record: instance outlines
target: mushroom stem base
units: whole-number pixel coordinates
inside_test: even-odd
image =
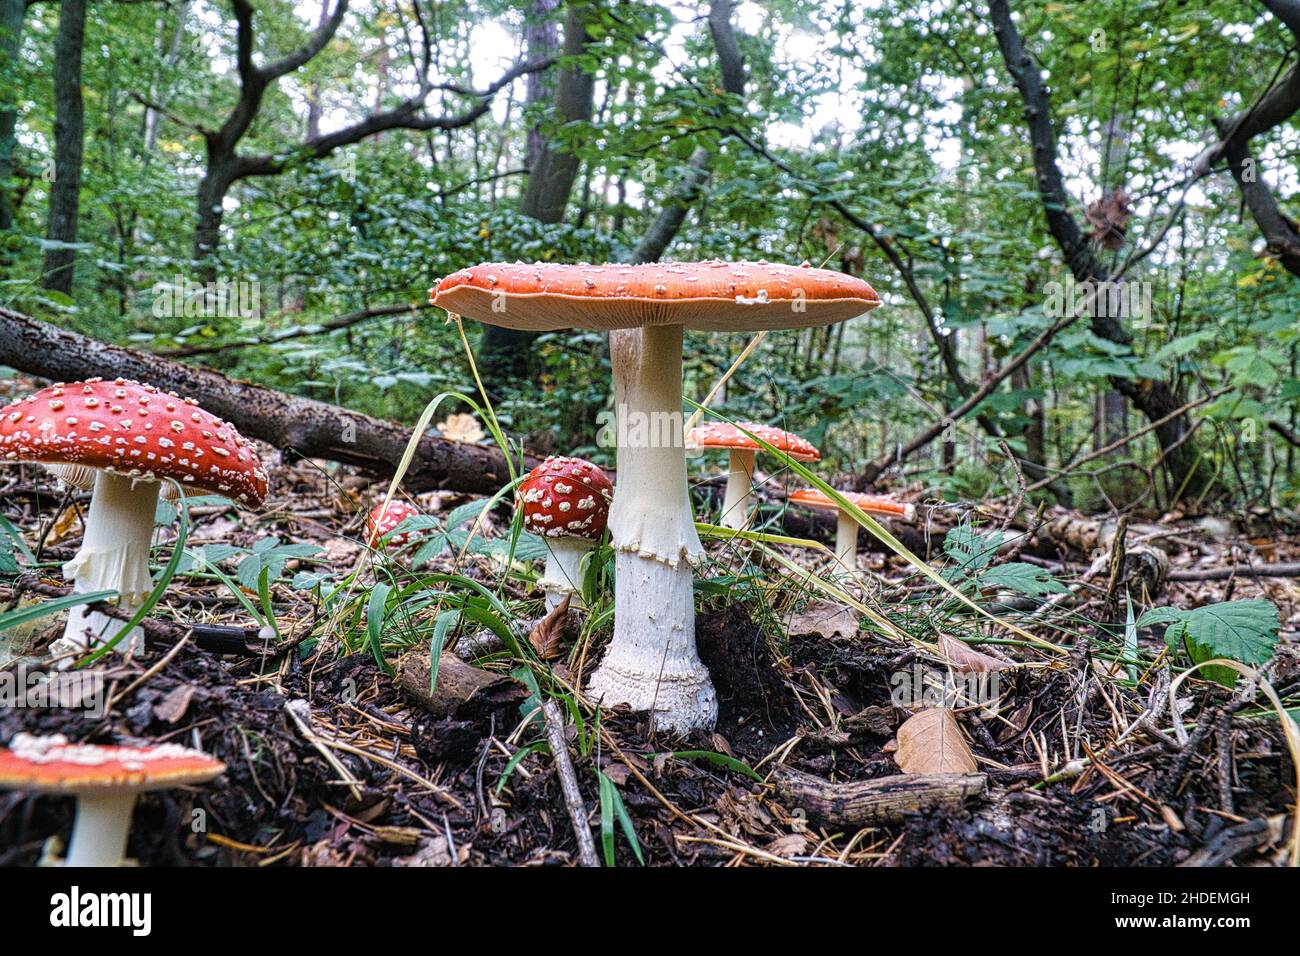
[[[79,797],[76,815],[65,865],[69,867],[117,867],[123,863],[136,795],[134,792],[126,793],[83,794]]]
[[[651,712],[654,729],[681,733],[713,726],[717,715],[717,698],[709,675],[695,648],[692,571],[685,561],[674,566],[666,562],[646,559],[635,553],[619,552],[614,559],[618,607],[636,611],[616,614],[614,633],[607,655],[591,677],[587,692],[605,707],[627,704],[636,712]]]

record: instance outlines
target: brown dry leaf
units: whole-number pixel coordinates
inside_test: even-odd
[[[46,545],[52,545],[80,535],[82,524],[80,506],[72,504],[58,515],[45,540]]]
[[[898,748],[893,757],[903,773],[923,774],[928,773],[973,773],[977,771],[975,759],[964,739],[952,711],[940,708],[927,708],[915,714],[902,724],[897,732]]]
[[[808,841],[806,837],[801,834],[796,833],[781,836],[772,841],[766,848],[768,852],[783,858],[790,858],[803,855],[807,852]]]
[[[190,684],[181,684],[171,691],[153,707],[153,713],[158,719],[170,724],[175,724],[186,712],[195,692],[195,687]]]
[[[841,604],[827,601],[812,601],[802,610],[792,616],[787,631],[790,637],[810,635],[818,636],[828,640],[852,638],[858,632],[859,617],[850,609]]]
[[[465,413],[450,414],[447,419],[437,424],[437,429],[442,437],[449,440],[464,443],[475,443],[485,438],[485,433],[473,415]]]
[[[1121,187],[1090,204],[1086,211],[1086,218],[1092,227],[1091,234],[1093,239],[1106,249],[1113,250],[1122,247],[1126,233],[1126,226],[1133,213],[1127,192]]]
[[[554,660],[562,655],[562,642],[565,631],[570,602],[570,595],[566,595],[561,602],[534,626],[529,635],[529,642],[543,660]]]
[[[939,648],[942,655],[952,666],[955,671],[966,673],[984,673],[1006,669],[1012,666],[1011,664],[970,648],[965,643],[946,634],[941,634],[939,640]]]

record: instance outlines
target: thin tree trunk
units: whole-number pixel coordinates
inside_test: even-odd
[[[84,119],[81,86],[81,68],[84,39],[86,0],[63,0],[60,6],[59,26],[55,45],[54,84],[56,118],[54,179],[50,188],[46,236],[47,240],[61,245],[47,249],[44,257],[42,286],[70,296],[74,280],[75,250],[69,246],[77,241],[80,185],[84,142]]]
[[[0,0],[0,76],[6,80],[0,87],[7,91],[0,95],[0,232],[13,228],[14,210],[12,179],[14,172],[14,154],[16,146],[17,92],[19,88],[15,75],[20,68],[19,55],[21,48],[22,28],[26,7],[26,0]]]
[[[537,147],[530,133],[530,170],[520,210],[525,215],[547,225],[562,222],[580,167],[579,157],[569,149],[546,139]],[[498,382],[527,377],[534,366],[532,345],[536,334],[490,325],[483,331],[478,362],[487,382]],[[555,82],[553,119],[563,124],[591,120],[594,107],[595,75],[580,69],[560,70]],[[591,12],[586,5],[575,0],[568,5],[564,30],[563,53],[567,56],[581,56],[589,40],[584,22]],[[545,21],[539,21],[529,32],[529,59],[547,58],[554,53],[553,21],[549,31],[544,29]],[[533,12],[540,17],[555,10],[548,0],[537,0]],[[546,83],[529,88],[529,95],[546,93]],[[539,45],[535,52],[531,45],[534,41]],[[536,146],[535,159],[531,154]]]

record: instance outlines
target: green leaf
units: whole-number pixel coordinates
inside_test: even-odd
[[[1279,618],[1276,606],[1265,599],[1248,599],[1208,605],[1190,610],[1159,608],[1144,613],[1138,622],[1138,626],[1169,622],[1164,641],[1172,648],[1183,642],[1194,662],[1198,663],[1218,657],[1231,659],[1252,666],[1259,666],[1271,659],[1278,640]],[[1213,679],[1235,683],[1236,673],[1212,673],[1227,669],[1209,668],[1205,673]]]
[[[1021,562],[1010,562],[984,570],[978,577],[980,587],[1003,588],[1032,597],[1039,597],[1045,594],[1067,592],[1068,588],[1056,580],[1043,568]]]
[[[41,603],[0,614],[0,631],[7,630],[43,616],[66,610],[79,605],[114,599],[118,596],[118,592],[112,589],[86,593],[76,593]]]
[[[714,764],[727,770],[741,774],[759,782],[763,781],[763,777],[745,763],[731,756],[711,751],[695,750],[682,751],[671,752],[667,755],[676,759],[691,760],[700,760]]]

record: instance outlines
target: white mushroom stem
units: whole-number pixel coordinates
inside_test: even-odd
[[[751,515],[753,473],[755,467],[756,449],[730,449],[729,471],[723,505],[721,522],[724,527],[741,530],[749,526]]]
[[[64,578],[74,582],[74,593],[87,593],[111,589],[119,592],[118,608],[131,612],[140,606],[152,587],[148,564],[159,486],[156,481],[143,481],[99,471],[96,476],[92,501],[86,520],[82,546],[75,557],[63,566]],[[86,648],[110,640],[124,628],[126,622],[87,609],[81,604],[70,611],[60,647]],[[138,654],[143,650],[143,632],[138,632],[116,649],[124,654],[129,648]],[[87,629],[94,638],[88,641]]]
[[[538,584],[545,591],[547,611],[553,610],[567,594],[571,596],[571,607],[582,607],[583,558],[595,547],[596,541],[572,537],[545,538],[549,551],[543,575]]]
[[[843,510],[837,510],[837,528],[835,552],[842,562],[851,569],[856,569],[857,563],[857,545],[859,526],[856,520],[847,512]]]
[[[681,732],[713,726],[718,711],[712,682],[696,651],[691,561],[704,553],[695,528],[687,484],[681,394],[683,331],[679,325],[610,332],[615,401],[618,416],[617,483],[608,522],[615,551],[615,621],[613,638],[603,662],[592,675],[588,692],[607,707],[627,703],[634,711],[651,712],[653,727]]]
[[[121,865],[125,854],[136,796],[135,792],[110,791],[102,793],[80,794],[65,867],[116,867]]]

